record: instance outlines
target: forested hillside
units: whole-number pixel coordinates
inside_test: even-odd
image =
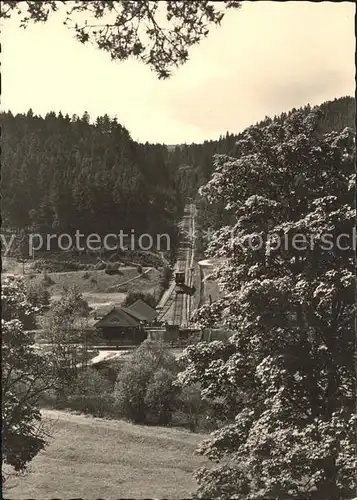
[[[107,116],[99,117],[94,124],[90,124],[87,112],[81,117],[50,113],[43,118],[35,116],[30,112],[13,116],[10,112],[1,114],[3,139],[2,202],[3,223],[10,228],[34,228],[41,231],[60,230],[70,233],[78,229],[85,234],[114,232],[135,230],[153,233],[161,232],[171,227],[182,210],[183,200],[175,179],[175,173],[166,147],[162,145],[138,144],[132,140],[127,129]]]
[[[85,112],[82,117],[48,113],[44,118],[36,116],[30,111],[26,114],[13,115],[9,112],[1,114],[3,147],[2,182],[2,207],[3,225],[8,228],[28,228],[46,232],[56,230],[71,233],[77,229],[86,234],[93,232],[100,234],[122,230],[154,233],[172,230],[187,198],[196,198],[199,187],[208,181],[215,167],[213,156],[217,154],[227,154],[234,157],[240,156],[236,143],[249,135],[252,126],[237,135],[227,133],[216,141],[206,141],[201,144],[171,146],[137,143],[131,139],[129,131],[115,119],[111,119],[106,115],[97,118],[95,124],[91,124],[89,115]],[[346,126],[354,127],[355,115],[355,103],[353,97],[343,97],[320,105],[320,131],[325,132],[341,129]],[[224,223],[222,203],[208,207],[201,199],[201,224],[217,227]],[[282,123],[294,110],[277,116],[266,118],[254,126],[254,131],[272,122]],[[302,109],[307,115],[312,107],[308,105]],[[225,221],[230,214],[225,212]]]
[[[236,134],[227,133],[216,140],[205,141],[201,144],[193,144],[176,146],[173,153],[175,164],[190,165],[198,170],[196,170],[199,177],[207,180],[213,172],[212,156],[215,154],[227,154],[235,156],[237,152],[235,146],[244,133]],[[320,123],[320,130],[325,133],[346,126],[355,128],[355,100],[349,96],[348,96],[325,102],[319,106],[321,114]],[[296,110],[295,107],[287,113],[284,113],[270,117],[266,117],[260,122],[252,126],[262,127],[267,124],[273,121],[282,122]],[[305,114],[309,113],[311,109],[311,105],[307,105],[302,108]]]
[[[277,127],[285,122],[291,115],[297,111],[301,111],[305,117],[311,112],[312,108],[309,104],[299,109],[294,108],[290,111],[273,117],[267,117],[260,122],[249,127],[241,133],[237,135],[228,135],[218,141],[211,141],[198,146],[194,145],[182,149],[183,152],[187,152],[187,158],[191,158],[192,164],[197,166],[198,170],[203,173],[208,172],[203,161],[203,156],[200,164],[199,155],[195,156],[196,151],[201,147],[201,151],[206,149],[211,151],[210,176],[219,163],[211,158],[213,154],[226,154],[234,160],[242,155],[241,146],[243,143],[247,149],[254,144],[259,144],[258,137],[258,131],[263,129],[268,125],[273,124]],[[318,125],[315,133],[325,134],[334,131],[339,131],[347,127],[355,129],[356,110],[355,99],[349,96],[347,96],[322,103],[321,105],[314,108],[318,115]],[[225,210],[223,201],[216,201],[209,204],[202,198],[198,198],[200,224],[202,228],[209,228],[217,229],[223,226],[233,223],[234,215],[234,211]]]

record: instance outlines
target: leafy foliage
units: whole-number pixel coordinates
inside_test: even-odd
[[[20,277],[9,277],[4,280],[1,292],[1,303],[2,321],[9,321],[13,319],[18,319],[22,324],[25,330],[31,330],[36,326],[35,315],[39,311],[28,299],[24,282]]]
[[[163,347],[150,341],[145,341],[140,346],[126,362],[118,375],[115,390],[115,397],[117,402],[118,410],[122,416],[138,423],[153,423],[166,424],[170,421],[176,392],[174,385],[174,375],[177,370],[177,365],[174,356]]]
[[[184,64],[188,59],[188,49],[199,42],[208,35],[210,26],[220,24],[227,9],[240,7],[240,1],[224,1],[221,9],[217,2],[205,1],[176,1],[154,1],[82,1],[60,2],[70,6],[67,10],[65,24],[75,31],[76,38],[82,43],[92,42],[100,49],[110,53],[112,60],[125,60],[132,56],[151,67],[162,79],[170,76],[170,68]],[[20,15],[20,25],[25,27],[31,22],[46,22],[51,14],[58,9],[58,2],[52,1],[34,2],[4,1],[0,18],[10,18],[14,12]],[[84,23],[80,21],[83,11],[87,19]]]
[[[39,312],[45,311],[49,308],[50,304],[50,300],[51,296],[45,284],[41,283],[40,284],[36,284],[29,282],[26,287],[26,294],[29,302],[35,307],[39,310]]]
[[[163,270],[163,274],[160,283],[160,285],[163,290],[165,290],[169,287],[171,278],[172,278],[172,271],[171,267],[165,266],[164,266]]]
[[[200,175],[195,179],[196,183],[190,180],[191,190],[193,185],[197,188],[201,185],[208,182],[218,164],[217,160],[212,163],[212,157],[216,155],[229,155],[233,158],[239,157],[242,142],[246,141],[250,129],[258,130],[270,124],[281,124],[297,110],[294,107],[290,112],[268,117],[238,135],[230,134],[220,137],[218,141],[206,141],[201,145],[176,146],[180,151],[181,162],[195,166]],[[316,134],[322,134],[342,129],[347,126],[355,130],[355,101],[352,97],[346,96],[322,103],[319,107],[319,112],[316,116]],[[214,201],[211,197],[209,204],[206,197],[198,197],[197,201],[198,213],[198,223],[201,230],[212,229],[216,230],[223,226],[234,226],[236,217],[233,207],[228,207],[223,197],[216,196]],[[307,105],[297,111],[306,116],[311,112],[311,106]],[[303,189],[303,178],[299,188]],[[202,242],[207,247],[207,239]]]
[[[109,416],[113,416],[115,413],[113,393],[113,384],[96,370],[92,368],[88,368],[81,371],[67,392],[63,405],[68,408],[95,416],[100,417]]]
[[[162,425],[166,425],[170,423],[176,404],[176,397],[179,389],[174,384],[176,376],[174,372],[164,368],[160,368],[154,372],[152,379],[147,388],[144,401],[147,411],[147,419],[150,423],[154,423]]]
[[[58,321],[61,325],[64,320],[70,325],[73,325],[76,319],[88,317],[89,313],[89,307],[87,302],[79,291],[77,287],[74,285],[63,290],[60,300],[54,303],[51,308],[51,315],[53,323],[57,324]]]
[[[210,325],[220,320],[236,332],[228,343],[218,342],[189,347],[183,356],[189,367],[179,376],[183,386],[200,382],[202,396],[213,404],[221,401],[220,410],[225,409],[228,421],[203,444],[199,451],[220,464],[214,469],[203,469],[197,473],[199,498],[246,499],[281,498],[332,499],[353,498],[355,489],[355,447],[356,435],[354,351],[355,289],[353,230],[355,226],[354,193],[355,133],[351,128],[341,126],[324,134],[319,126],[323,109],[295,110],[277,120],[268,119],[242,133],[236,145],[236,156],[216,155],[214,174],[201,192],[212,203],[222,202],[228,211],[235,216],[235,223],[217,231],[209,246],[209,254],[229,259],[217,274],[226,296],[201,312],[201,322]],[[344,232],[350,240],[339,245],[338,237]],[[301,245],[301,234],[306,238]],[[279,237],[283,244],[276,245]]]
[[[47,438],[46,432],[42,425],[38,402],[39,395],[51,386],[51,381],[46,378],[46,359],[38,354],[33,348],[33,339],[30,333],[26,332],[24,323],[33,323],[36,310],[27,297],[23,281],[19,278],[6,278],[2,284],[1,304],[2,308],[2,417],[2,454],[4,464],[8,464],[16,471],[23,471],[30,461],[45,447]]]
[[[123,303],[123,307],[128,307],[140,299],[142,300],[155,309],[156,303],[155,297],[152,294],[148,293],[138,292],[130,292],[126,297]]]
[[[87,302],[76,287],[74,286],[63,290],[61,298],[52,304],[47,317],[46,331],[45,335],[51,346],[49,352],[51,363],[51,368],[57,381],[56,387],[58,391],[58,396],[63,397],[67,389],[74,381],[78,375],[78,366],[81,362],[86,363],[88,356],[87,349],[87,345],[85,340],[87,323],[87,319],[89,315],[89,307]]]
[[[202,429],[202,419],[206,418],[206,424],[209,419],[208,410],[209,410],[208,406],[202,398],[199,384],[181,387],[176,383],[176,387],[180,389],[178,398],[178,402],[177,407],[183,414],[187,416],[188,420],[188,424],[191,431],[195,431],[200,425]]]

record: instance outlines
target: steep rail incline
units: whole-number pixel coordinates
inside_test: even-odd
[[[181,234],[181,241],[178,250],[178,257],[174,268],[174,272],[185,272],[185,283],[188,287],[192,287],[193,276],[192,275],[192,270],[194,258],[194,238],[196,209],[195,205],[186,205],[185,210],[185,214],[179,226]],[[169,288],[163,296],[157,308],[159,312],[158,320],[173,325],[178,325],[183,327],[187,327],[189,323],[192,308],[191,306],[192,298],[186,294],[178,294],[176,289],[174,276]]]

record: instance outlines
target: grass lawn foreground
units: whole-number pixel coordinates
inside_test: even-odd
[[[9,479],[4,492],[4,499],[22,500],[28,498],[39,500],[51,498],[83,498],[87,500],[101,498],[108,500],[120,498],[188,498],[197,486],[192,474],[195,469],[207,463],[205,458],[195,455],[195,450],[205,436],[180,429],[140,426],[123,421],[107,420],[52,410],[44,410],[43,414],[53,436],[47,448],[34,459],[29,467],[29,472],[23,477]]]

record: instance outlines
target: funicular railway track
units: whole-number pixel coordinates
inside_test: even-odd
[[[184,273],[184,283],[188,286],[192,285],[191,268],[192,254],[194,250],[194,240],[193,236],[194,230],[195,205],[186,205],[185,210],[185,214],[180,224],[181,240],[178,250],[178,255],[176,264],[174,269],[174,273]],[[160,312],[158,319],[170,325],[176,325],[182,327],[188,326],[189,321],[190,307],[189,308],[191,297],[186,293],[181,293],[184,291],[176,286],[174,279],[170,285],[169,291],[165,299],[159,304]]]
[[[177,325],[181,325],[183,318],[183,310],[184,306],[183,301],[183,295],[178,295],[180,296],[176,296],[173,305],[173,324]]]

